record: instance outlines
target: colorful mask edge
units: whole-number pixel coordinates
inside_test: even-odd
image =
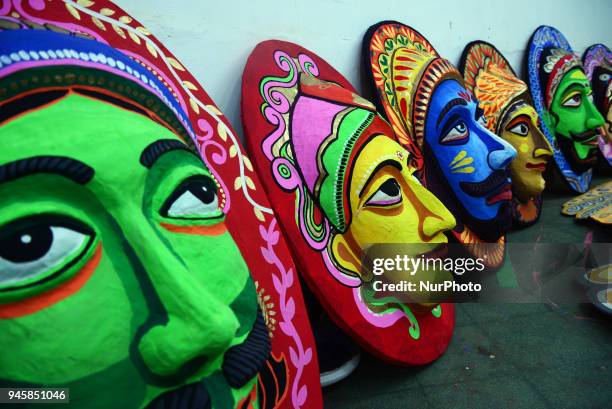
[[[573,54],[573,51],[567,40],[560,31],[553,27],[542,25],[535,30],[528,43],[528,50],[526,62],[528,77],[528,82],[533,102],[537,112],[542,119],[542,125],[541,129],[550,144],[553,148],[553,158],[567,185],[573,190],[580,193],[586,192],[590,184],[592,177],[592,168],[581,174],[574,173],[560,149],[556,146],[554,132],[543,118],[548,115],[548,111],[545,100],[545,90],[543,90],[540,81],[539,65],[542,52],[547,48],[559,48]]]

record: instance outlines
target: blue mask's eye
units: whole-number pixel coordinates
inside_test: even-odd
[[[484,114],[484,110],[479,106],[477,106],[475,113],[475,118],[478,123],[483,126],[486,127],[486,117]]]
[[[464,121],[460,121],[443,136],[440,142],[443,144],[459,144],[467,141],[469,137],[469,129]]]

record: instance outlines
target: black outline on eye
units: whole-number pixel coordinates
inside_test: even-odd
[[[442,143],[443,136],[447,134],[456,124],[461,117],[459,114],[454,114],[446,121],[445,122],[441,132],[440,133],[439,143],[443,144]]]
[[[169,220],[186,220],[190,221],[213,220],[222,219],[225,215],[220,207],[218,206],[219,216],[205,217],[177,217],[169,216],[167,212],[175,201],[183,194],[188,191],[188,185],[195,181],[201,181],[203,185],[212,189],[219,202],[218,193],[218,189],[214,179],[206,175],[194,175],[183,180],[164,202],[159,211],[160,216]]]
[[[67,216],[48,214],[42,214],[44,215],[28,216],[9,222],[7,225],[0,227],[0,234],[3,236],[12,234],[26,227],[42,224],[43,221],[45,225],[56,227],[64,227],[87,236],[88,238],[87,242],[80,253],[74,256],[71,261],[54,273],[42,279],[23,285],[0,289],[0,293],[6,293],[13,291],[34,287],[45,283],[64,273],[80,261],[90,250],[94,242],[96,242],[96,235],[94,231],[75,219]]]
[[[367,189],[367,188],[372,180],[378,173],[380,171],[386,167],[391,166],[395,168],[401,172],[403,168],[401,163],[395,160],[391,159],[387,159],[377,165],[375,169],[371,172],[358,195],[360,200]]]
[[[528,136],[529,134],[530,127],[529,126],[525,121],[522,120],[517,123],[510,127],[510,126],[506,128],[506,130],[518,136],[523,137],[523,138]],[[526,134],[523,134],[513,131],[513,129],[522,125],[524,125],[527,129],[525,133]]]
[[[462,118],[461,120],[459,115],[455,115],[450,119],[456,119],[455,122],[451,122],[451,120],[447,121],[444,128],[444,132],[440,134],[439,142],[441,145],[450,146],[462,145],[466,143],[469,139],[470,134],[470,130],[468,124]],[[459,139],[455,139],[451,141],[444,141],[449,132],[451,131],[461,124],[462,122],[465,127],[467,135]],[[448,126],[449,123],[452,123],[452,125]]]
[[[583,93],[579,92],[570,98],[567,98],[563,103],[562,101],[562,106],[566,108],[577,108],[581,106],[579,105],[582,105],[584,99],[582,94]],[[577,97],[580,97],[580,100],[577,105],[566,105],[566,103],[572,100]]]
[[[403,197],[401,185],[399,183],[394,177],[390,177],[381,184],[368,198],[364,203],[364,207],[389,207],[397,205],[403,202]],[[370,202],[375,195],[381,190],[382,186],[390,181],[395,182],[399,191],[399,196],[400,198],[398,202],[389,204],[370,204]]]
[[[475,121],[477,122],[484,117],[485,117],[484,112],[484,110],[479,106],[477,106],[475,112]],[[486,118],[485,119],[486,121]]]

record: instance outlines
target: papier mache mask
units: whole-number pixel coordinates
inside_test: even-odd
[[[579,57],[575,55],[566,39],[556,28],[541,25],[530,38],[527,62],[529,83],[534,105],[542,120],[542,131],[553,147],[555,163],[568,186],[576,192],[584,192],[588,189],[592,176],[592,168],[597,160],[598,139],[605,121],[593,103],[592,90]]]
[[[4,3],[0,16],[0,141],[0,327],[0,385],[4,387],[69,387],[71,408],[140,408],[317,407],[322,404],[313,342],[293,265],[261,187],[231,128],[195,79],[144,27],[111,2],[54,2]]]
[[[512,201],[513,221],[518,225],[527,226],[536,222],[540,215],[542,202],[541,195],[545,187],[545,183],[543,173],[552,154],[552,148],[540,130],[540,119],[534,108],[526,84],[518,78],[505,58],[493,45],[479,40],[467,45],[462,55],[460,67],[463,73],[466,88],[474,94],[484,112],[487,128],[511,144],[517,150],[517,156],[509,166],[512,178]]]
[[[465,247],[473,255],[484,258],[484,263],[493,269],[503,264],[505,233],[511,226],[511,195],[509,165],[516,153],[513,147],[487,129],[482,109],[473,94],[466,89],[461,74],[449,61],[442,59],[428,41],[414,29],[397,22],[381,22],[371,27],[364,36],[363,49],[365,64],[380,104],[395,129],[403,129],[410,137],[417,154],[421,180],[451,211],[457,218],[457,226],[452,235],[463,244],[471,244]],[[498,243],[492,246],[483,242]]]
[[[612,52],[609,48],[602,44],[595,44],[588,48],[583,55],[583,62],[585,74],[590,82],[593,92],[593,101],[595,105],[604,118],[603,135],[598,142],[601,155],[608,165],[612,166]]]
[[[290,238],[295,261],[302,276],[331,318],[363,347],[385,360],[401,364],[421,364],[433,361],[446,349],[454,327],[454,310],[451,304],[429,305],[390,301],[378,302],[368,296],[367,287],[374,278],[363,269],[362,260],[369,243],[415,243],[434,250],[448,241],[443,232],[455,226],[453,215],[413,177],[411,153],[397,143],[391,128],[376,112],[372,104],[357,95],[351,85],[325,61],[310,51],[292,43],[271,40],[259,44],[249,56],[243,76],[241,108],[246,142],[268,193],[274,199],[273,205],[286,236]]]

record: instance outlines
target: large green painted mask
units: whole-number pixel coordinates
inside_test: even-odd
[[[189,140],[180,107],[170,104],[162,84],[131,59],[102,43],[42,30],[19,30],[0,32],[0,56],[14,56],[0,73],[0,282],[0,385],[62,386],[70,388],[71,408],[210,407],[212,395],[214,407],[233,407],[253,391],[257,372],[270,352],[268,336],[258,308],[255,288],[240,252],[224,226],[223,193],[217,182],[185,141]]]

